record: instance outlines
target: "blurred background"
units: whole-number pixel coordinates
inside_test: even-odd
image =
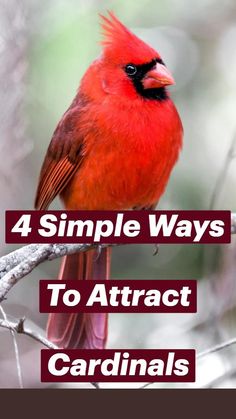
[[[186,0],[119,0],[0,0],[0,91],[1,163],[0,168],[1,254],[7,254],[16,247],[4,244],[4,210],[9,209],[32,209],[37,180],[42,161],[54,129],[62,114],[71,103],[82,75],[90,63],[100,52],[100,33],[98,13],[105,13],[107,9],[113,10],[121,20],[139,36],[158,50],[175,77],[176,85],[170,90],[181,116],[185,132],[183,153],[172,175],[166,192],[159,205],[159,209],[229,209],[236,211],[235,193],[236,167],[234,158],[236,154],[236,39],[236,4],[234,0],[199,0],[193,3]],[[219,246],[183,245],[161,245],[158,256],[153,256],[153,247],[145,245],[129,246],[113,250],[112,278],[135,279],[187,279],[196,278],[198,282],[198,313],[179,315],[141,314],[114,314],[110,316],[108,347],[117,348],[196,348],[198,353],[236,336],[236,243],[234,237],[230,245]],[[3,306],[9,320],[25,316],[29,325],[43,333],[47,316],[38,313],[38,279],[43,278],[57,278],[59,261],[44,264],[13,288]],[[186,387],[236,387],[236,347],[232,347],[199,359],[197,363],[197,382]],[[40,345],[25,336],[17,336],[24,387],[46,387],[40,382],[39,365]],[[0,387],[18,387],[18,383],[13,343],[9,332],[2,329],[0,333]],[[141,384],[122,384],[102,385],[102,387],[140,387]],[[148,387],[184,387],[176,384],[155,384]],[[61,208],[59,200],[51,207],[57,209]],[[79,388],[91,385],[78,384]]]

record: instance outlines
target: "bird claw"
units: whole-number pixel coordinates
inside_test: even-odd
[[[96,252],[97,252],[95,261],[97,261],[99,258],[101,254],[102,250],[102,245],[98,244],[98,246],[96,248]]]
[[[155,243],[154,248],[153,256],[156,256],[159,252],[159,246],[160,245],[156,244]]]

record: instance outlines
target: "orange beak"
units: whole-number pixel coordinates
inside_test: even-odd
[[[163,65],[159,63],[157,63],[155,67],[147,73],[142,82],[143,84],[144,89],[157,88],[169,85],[171,85],[175,84],[174,78],[172,76],[168,69]]]

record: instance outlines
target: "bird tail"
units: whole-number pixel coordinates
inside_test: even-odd
[[[107,338],[108,313],[50,313],[47,325],[47,335],[48,339],[60,348],[102,349],[105,347]],[[96,250],[92,250],[78,254],[66,256],[63,260],[60,271],[59,279],[66,280],[72,279],[79,280],[84,280],[88,279],[97,280],[104,280],[109,278],[110,274],[110,268],[111,248],[104,248],[98,257]]]

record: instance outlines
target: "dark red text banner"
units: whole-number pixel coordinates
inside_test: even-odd
[[[231,217],[230,211],[115,211],[6,211],[6,229],[5,233],[6,243],[106,243],[110,244],[141,243],[230,243]]]
[[[40,280],[40,300],[39,302],[40,312],[44,313],[57,312],[61,313],[66,312],[84,312],[102,313],[106,312],[147,313],[195,313],[197,310],[197,280],[123,280],[101,281],[86,280],[86,281],[69,280],[65,281],[59,280]]]
[[[44,382],[195,382],[195,350],[190,349],[186,350],[179,349],[157,350],[130,350],[118,349],[96,350],[53,350],[43,349],[41,352],[41,381]]]

